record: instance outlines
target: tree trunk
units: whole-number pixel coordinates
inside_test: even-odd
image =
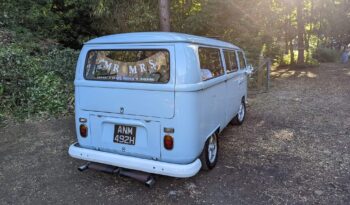
[[[288,16],[285,20],[284,30],[285,32],[285,52],[283,53],[288,54],[289,48],[289,38],[290,34],[289,29],[290,31],[289,26],[290,26],[289,19],[289,14]]]
[[[165,31],[169,32],[170,30],[170,4],[169,0],[158,0],[159,11],[160,25],[160,29],[161,31]]]
[[[286,19],[285,26],[285,34],[286,52],[287,54],[290,53],[290,64],[294,64],[295,62],[294,55],[293,38],[292,29],[291,20],[291,16],[289,13]]]
[[[298,38],[298,55],[297,64],[304,64],[304,37],[305,29],[303,15],[303,7],[304,1],[302,0],[298,0],[297,3],[297,20]]]
[[[286,34],[284,41],[285,39],[285,49],[284,54],[288,54],[289,48],[289,44],[288,37]]]
[[[310,28],[310,30],[306,32],[305,37],[305,49],[307,53],[306,60],[306,62],[309,62],[311,58],[310,53],[310,44],[311,34],[314,33],[313,28],[314,23],[313,19],[314,15],[314,0],[311,0],[310,3],[310,11],[308,13],[307,23],[309,24]]]
[[[308,32],[305,36],[305,51],[307,52],[306,55],[306,62],[309,62],[310,58],[310,40],[311,36],[310,38],[311,34],[309,33]]]
[[[294,39],[290,38],[289,45],[290,58],[290,62],[291,66],[293,64],[295,64],[294,50],[293,45],[293,40]]]

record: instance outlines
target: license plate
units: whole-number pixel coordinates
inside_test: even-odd
[[[115,125],[114,136],[113,141],[116,143],[126,144],[131,145],[135,145],[136,141],[136,127],[131,126],[119,125]]]

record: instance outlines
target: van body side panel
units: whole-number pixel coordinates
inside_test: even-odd
[[[192,91],[175,91],[175,118],[168,120],[162,120],[162,127],[171,127],[175,129],[174,138],[174,148],[170,151],[161,146],[161,160],[164,161],[178,163],[189,163],[199,156],[209,135],[215,131],[219,127],[223,130],[226,126],[228,122],[225,118],[226,110],[225,105],[227,93],[225,92],[226,88],[225,75],[213,80],[219,81],[212,86]],[[186,90],[185,86],[181,86],[182,90]],[[236,110],[233,116],[232,114],[231,119],[237,112]],[[194,84],[189,84],[190,88]],[[161,138],[161,143],[163,143],[163,138]],[[237,89],[233,88],[231,89],[234,91]],[[164,132],[162,136],[166,135]],[[230,105],[233,106],[234,102]],[[237,98],[236,101],[240,101]]]
[[[200,119],[199,106],[199,93],[195,92],[175,92],[175,102],[176,106],[175,113],[175,117],[170,120],[162,120],[162,128],[169,127],[174,128],[174,133],[169,135],[172,135],[174,139],[174,148],[171,150],[166,150],[163,145],[163,137],[161,139],[161,160],[163,161],[184,164],[192,162],[198,157],[202,149],[202,139],[200,133],[199,123]],[[162,136],[166,135],[165,134],[162,129]]]
[[[227,76],[226,87],[227,91],[226,102],[225,104],[227,112],[226,119],[227,123],[238,113],[240,102],[240,95],[241,93],[239,91],[239,77],[240,79],[239,71],[234,71],[236,72],[228,73]]]
[[[201,82],[200,77],[199,61],[197,49],[199,45],[187,44],[182,44],[183,48],[176,47],[177,55],[176,61],[177,67],[176,71],[175,100],[175,117],[168,121],[169,125],[162,124],[162,125],[175,128],[174,137],[174,148],[170,151],[161,146],[161,159],[165,161],[181,163],[188,163],[196,159],[202,152],[206,140],[219,126],[222,130],[226,125],[227,121],[225,117],[226,112],[225,107],[226,90],[225,75],[207,81]]]
[[[244,68],[238,71],[238,85],[237,90],[238,96],[236,97],[239,97],[239,104],[244,96],[245,98],[247,94],[247,76],[244,70]]]
[[[205,143],[210,134],[216,131],[219,126],[221,130],[226,126],[225,111],[226,113],[225,106],[221,103],[225,102],[225,90],[226,86],[225,81],[225,75],[214,80],[220,81],[214,85],[206,88],[193,91],[175,91],[175,117],[169,121],[169,126],[175,128],[174,139],[174,149],[170,151],[166,150],[162,147],[161,150],[161,160],[180,163],[188,163],[198,158],[202,151]],[[183,85],[181,89],[186,90]],[[190,88],[194,84],[189,84]]]
[[[242,98],[244,95],[245,99],[246,100],[247,100],[246,97],[247,99],[248,85],[248,76],[245,72],[247,68],[246,66],[245,68],[241,68],[241,70],[239,71],[241,71],[243,76],[242,79],[243,80],[242,85],[240,89],[242,89]],[[247,67],[247,61],[244,51],[243,53],[244,59],[246,65]]]
[[[173,119],[166,119],[162,120],[162,128],[166,127],[174,128],[175,132],[171,135],[174,137],[174,148],[171,150],[166,150],[163,145],[163,137],[165,134],[162,129],[161,145],[161,160],[163,161],[184,164],[192,162],[199,156],[204,146],[203,135],[201,135],[200,124],[200,95],[199,91],[189,92],[176,91],[175,87],[175,112]],[[200,81],[200,73],[198,67],[197,46],[189,43],[177,43],[175,48],[176,50],[176,86],[180,85],[182,86],[198,84]]]
[[[199,91],[199,110],[200,116],[199,120],[200,126],[200,136],[206,139],[209,135],[211,133],[219,126],[221,132],[225,128],[226,124],[226,113],[225,104],[227,95],[226,94],[226,84],[225,80],[226,76],[221,76],[211,80],[218,80],[218,83],[212,86],[205,89]]]
[[[239,58],[240,56],[238,54],[239,53],[241,52],[243,55],[243,59],[242,59],[246,65],[246,61],[244,52],[241,50],[236,52],[237,54],[237,58],[239,64],[238,79],[239,79],[238,81],[239,85],[238,90],[237,88],[239,95],[241,101],[242,97],[246,97],[247,93],[247,82],[248,80],[246,72],[245,74],[246,67],[245,66],[240,64]]]
[[[226,57],[225,52],[236,52],[233,50],[222,49],[221,52],[222,62],[224,62],[224,66],[225,70],[226,78],[225,84],[226,88],[226,97],[224,103],[226,112],[225,115],[225,125],[228,124],[233,117],[238,111],[239,102],[238,101],[238,93],[236,89],[238,88],[238,75],[237,71],[235,71],[229,72],[228,69],[230,65],[231,67],[229,59],[225,59]]]
[[[193,84],[199,83],[201,80],[200,75],[198,55],[197,48],[198,50],[198,45],[191,44],[185,43],[179,43],[181,44],[176,44],[176,64],[178,68],[177,70],[176,68],[176,85],[180,85]]]

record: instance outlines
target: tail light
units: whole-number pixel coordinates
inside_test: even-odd
[[[164,145],[165,149],[169,150],[173,149],[174,143],[173,137],[169,135],[165,135],[164,138]]]
[[[88,128],[85,124],[81,124],[80,127],[80,135],[83,137],[87,137],[88,133]]]

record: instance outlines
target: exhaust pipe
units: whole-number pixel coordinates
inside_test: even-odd
[[[82,172],[88,169],[90,164],[90,162],[87,163],[79,167],[78,166],[78,170]]]
[[[89,162],[77,168],[80,172],[84,171],[88,169],[92,169],[98,171],[105,172],[103,173],[115,174],[117,175],[131,178],[143,183],[148,187],[152,187],[155,183],[155,180],[153,176],[149,173],[133,170],[124,169],[109,165],[101,164],[99,163]]]
[[[89,162],[79,167],[78,168],[79,171],[84,171],[88,169],[92,169],[98,171],[104,172],[105,173],[114,174],[118,173],[119,169],[119,168],[109,165],[100,164],[98,163]]]
[[[139,171],[123,169],[120,169],[119,174],[120,176],[124,176],[127,177],[132,178],[143,183],[148,187],[152,187],[155,183],[155,179],[154,178],[150,173],[147,173]]]
[[[101,164],[95,163],[91,163],[89,166],[89,168],[95,170],[100,171],[106,173],[113,174],[117,174],[119,172],[119,168],[114,166]]]

